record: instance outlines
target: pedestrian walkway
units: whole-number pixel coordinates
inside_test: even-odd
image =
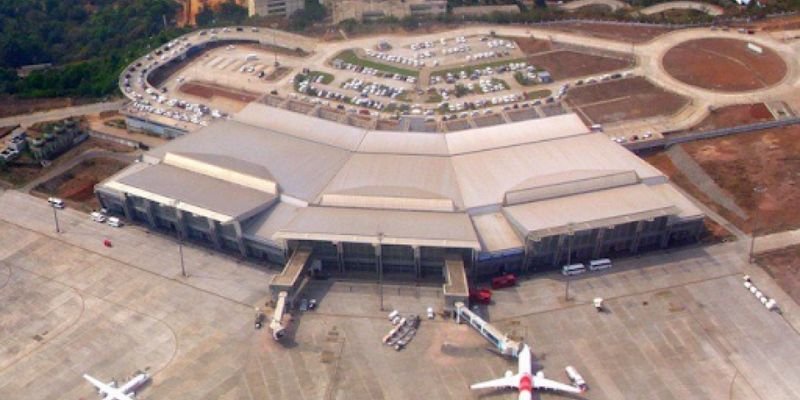
[[[685,151],[681,145],[674,145],[667,150],[667,154],[675,166],[700,190],[716,203],[732,212],[742,219],[749,219],[748,214],[736,204],[731,195],[721,188],[716,183],[690,155]]]
[[[800,244],[800,229],[789,230],[762,236],[757,236],[754,245],[754,253],[762,253]]]

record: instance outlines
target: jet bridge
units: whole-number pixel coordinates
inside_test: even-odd
[[[460,324],[463,319],[499,350],[501,354],[508,356],[517,357],[521,348],[521,343],[508,338],[508,336],[500,331],[492,325],[473,312],[462,302],[455,303],[456,322]]]
[[[275,304],[275,308],[272,319],[269,326],[273,333],[274,340],[279,340],[285,335],[285,326],[282,321],[287,309],[291,307],[295,299],[302,291],[308,283],[310,279],[307,272],[309,268],[313,263],[311,256],[314,249],[306,244],[297,248],[290,258],[282,272],[274,277],[270,284],[271,297]]]

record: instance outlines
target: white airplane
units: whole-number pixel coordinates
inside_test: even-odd
[[[151,377],[146,373],[139,373],[122,386],[118,388],[116,386],[116,382],[113,381],[107,384],[100,381],[86,374],[83,375],[84,378],[97,388],[99,393],[104,396],[103,400],[134,400],[135,394],[135,390],[148,381]]]
[[[513,387],[519,389],[519,400],[531,400],[533,390],[538,389],[574,393],[580,393],[583,391],[576,387],[545,378],[543,372],[539,371],[537,374],[533,375],[531,371],[531,353],[528,345],[524,345],[518,356],[519,363],[518,366],[519,371],[515,376],[510,370],[506,372],[505,377],[471,385],[471,389],[500,388],[508,388]]]

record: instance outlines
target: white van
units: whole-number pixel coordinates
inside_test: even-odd
[[[100,222],[101,223],[106,221],[106,217],[102,213],[98,212],[95,211],[90,214],[91,219],[96,222]]]
[[[596,271],[611,268],[612,266],[610,259],[605,258],[603,259],[599,259],[590,261],[589,265],[589,269],[593,271]]]
[[[123,224],[119,218],[115,217],[110,217],[107,219],[107,223],[109,226],[116,227],[121,227]]]
[[[586,272],[586,268],[582,263],[578,263],[576,264],[566,265],[562,267],[562,274],[566,276],[582,274],[582,273]]]
[[[65,208],[65,205],[62,199],[53,197],[49,197],[48,200],[52,207],[56,208],[61,209]]]

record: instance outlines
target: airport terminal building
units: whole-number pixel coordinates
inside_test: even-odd
[[[468,273],[476,276],[505,271],[538,271],[560,268],[568,258],[575,261],[635,253],[698,240],[703,228],[703,213],[670,185],[663,174],[601,133],[591,132],[574,113],[462,131],[441,133],[391,132],[354,127],[253,102],[230,120],[217,122],[146,153],[141,160],[96,186],[96,194],[105,209],[157,229],[201,241],[217,249],[284,265],[296,248],[310,249],[326,271],[345,273],[382,273],[411,279],[442,275],[446,259],[462,258]]]

